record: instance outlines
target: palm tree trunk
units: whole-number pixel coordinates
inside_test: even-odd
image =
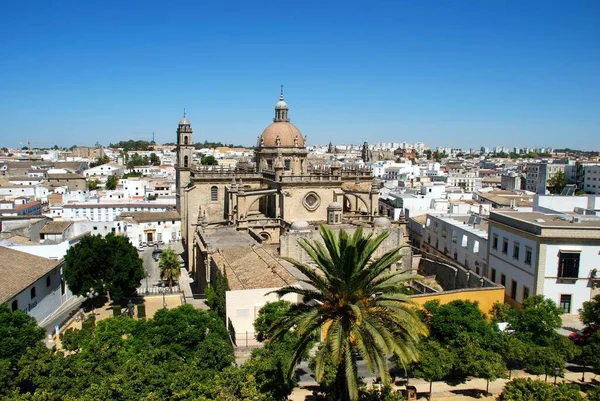
[[[585,365],[581,367],[583,367],[582,374],[582,376],[581,381],[584,382],[585,382],[585,371],[586,371],[585,367],[586,369]]]
[[[485,393],[486,397],[489,393],[489,379],[486,379],[486,395]]]
[[[428,399],[431,400],[432,394],[432,386],[433,380],[430,380],[429,392],[429,396]]]

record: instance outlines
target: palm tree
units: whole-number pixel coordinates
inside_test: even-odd
[[[159,264],[160,272],[160,276],[162,280],[168,280],[169,292],[172,292],[171,289],[174,282],[179,278],[180,274],[180,267],[178,259],[178,256],[173,249],[169,248],[161,253],[160,258]]]
[[[404,282],[412,277],[404,273],[391,273],[389,267],[403,258],[400,247],[392,249],[377,259],[372,258],[376,251],[389,234],[385,232],[375,237],[371,234],[364,236],[362,228],[358,227],[352,236],[342,230],[337,237],[327,226],[321,226],[322,243],[318,241],[310,242],[303,239],[298,242],[314,262],[315,268],[290,258],[284,258],[302,272],[307,277],[298,281],[309,285],[284,287],[273,292],[280,296],[292,293],[302,296],[304,302],[292,306],[287,314],[274,323],[270,330],[271,341],[279,341],[290,330],[296,330],[300,338],[297,344],[290,368],[291,375],[319,329],[323,328],[322,344],[315,357],[315,374],[317,381],[321,381],[326,367],[332,362],[336,369],[334,388],[341,392],[335,398],[342,400],[358,400],[356,356],[360,354],[371,372],[377,370],[384,384],[388,384],[390,380],[386,359],[393,354],[405,365],[418,359],[417,345],[421,336],[427,334],[426,326],[421,322],[414,306],[407,295],[400,293]]]

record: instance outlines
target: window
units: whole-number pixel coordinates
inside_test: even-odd
[[[52,277],[48,276],[46,278],[46,286],[49,287],[51,286],[51,278]]]
[[[491,281],[495,283],[496,281],[496,269],[492,268],[491,271],[491,275],[490,277]]]
[[[529,296],[529,288],[524,286],[523,289],[523,301],[525,301]]]
[[[520,247],[518,243],[514,242],[513,243],[513,259],[519,260],[519,255]]]
[[[518,283],[514,280],[512,280],[511,287],[511,298],[516,299]]]
[[[31,299],[34,299],[36,296],[36,288],[35,286],[31,288],[30,293]]]
[[[14,300],[11,305],[11,308],[13,312],[17,310],[18,310],[18,301],[16,300]]]
[[[506,276],[505,274],[501,274],[501,284],[502,286],[506,286]]]
[[[580,252],[571,252],[559,251],[559,264],[557,277],[562,278],[578,278],[579,267],[580,259]]]
[[[508,250],[508,240],[507,238],[503,238],[502,252],[503,254],[507,254]]]
[[[284,167],[285,171],[289,171],[290,169],[290,160],[284,160]]]
[[[457,242],[457,235],[455,230],[453,230],[452,233],[452,242],[455,243]]]
[[[494,234],[493,237],[492,244],[492,248],[495,250],[499,249],[498,248],[498,236]]]
[[[218,187],[216,186],[212,186],[211,189],[211,201],[217,201],[218,199]]]
[[[185,156],[184,157],[184,168],[187,168],[188,167],[188,163],[189,159],[187,155]]]
[[[528,247],[526,247],[525,260],[525,264],[530,265],[531,265],[532,261],[532,249]]]
[[[445,223],[443,226],[442,224],[442,237],[446,238],[447,236],[447,231]]]
[[[571,310],[571,301],[572,295],[570,294],[561,294],[560,298],[560,302],[559,306],[565,313],[569,314]]]
[[[475,240],[473,244],[473,253],[476,253],[476,255],[479,251],[479,241]]]
[[[461,244],[463,248],[467,248],[468,246],[468,239],[467,235],[463,235],[462,238],[462,242]]]

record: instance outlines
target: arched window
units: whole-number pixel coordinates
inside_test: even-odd
[[[16,300],[14,300],[11,305],[11,308],[13,312],[17,310],[18,310],[18,301]]]
[[[211,189],[211,201],[217,201],[218,199],[218,187],[216,186],[212,186]]]
[[[34,287],[36,286],[32,287],[30,291],[31,299],[33,300],[36,296],[36,287]]]
[[[186,136],[188,135],[184,136],[184,144],[187,145],[188,143],[188,136]]]
[[[187,168],[188,166],[188,156],[186,156],[188,155],[184,156],[184,167]]]

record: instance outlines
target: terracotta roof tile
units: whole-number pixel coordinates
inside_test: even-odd
[[[60,265],[63,261],[55,261],[5,247],[0,247],[0,302],[6,302],[17,295],[39,279]]]

